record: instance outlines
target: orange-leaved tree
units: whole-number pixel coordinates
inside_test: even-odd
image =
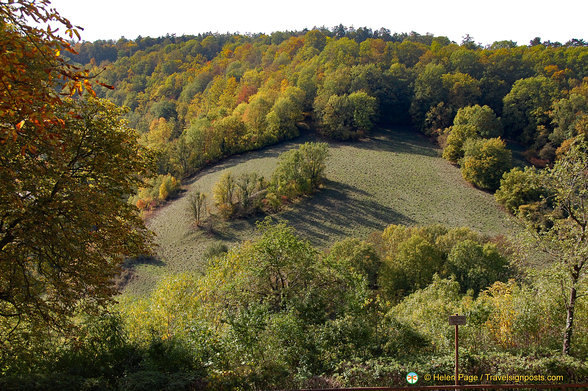
[[[115,292],[112,282],[124,257],[149,252],[151,235],[138,215],[136,208],[125,202],[136,190],[149,170],[151,159],[149,150],[139,145],[135,131],[128,128],[121,118],[123,110],[110,102],[93,98],[89,74],[67,64],[60,56],[60,50],[71,50],[70,46],[52,27],[40,28],[42,24],[59,23],[67,28],[66,34],[77,35],[75,28],[55,11],[48,8],[48,1],[0,1],[0,163],[0,372],[13,352],[26,350],[32,341],[42,340],[54,330],[69,330],[74,316],[81,311],[98,310],[108,303]],[[63,95],[75,95],[76,90],[80,95],[73,98]]]
[[[50,128],[54,130],[53,125],[63,123],[53,114],[53,105],[59,104],[62,95],[72,95],[86,91],[93,95],[92,83],[96,83],[107,86],[96,81],[89,71],[68,63],[60,54],[65,51],[75,53],[71,44],[59,34],[63,32],[66,36],[79,38],[79,27],[73,25],[55,10],[51,8],[49,0],[2,0],[0,4],[0,76],[0,143],[4,144],[15,138],[26,129],[44,133]],[[26,123],[32,126],[24,128]]]

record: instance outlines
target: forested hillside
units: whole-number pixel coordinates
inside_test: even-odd
[[[270,35],[208,35],[141,39],[77,44],[78,53],[72,60],[105,68],[99,79],[115,88],[99,90],[98,94],[132,110],[126,115],[130,125],[142,133],[143,143],[161,152],[158,171],[180,179],[191,175],[205,165],[230,155],[295,137],[301,128],[313,128],[328,139],[355,139],[367,133],[377,124],[411,124],[426,134],[439,139],[442,148],[449,144],[448,160],[456,163],[464,156],[463,145],[467,139],[500,137],[521,144],[529,161],[542,166],[553,161],[560,144],[586,129],[588,60],[585,42],[573,39],[565,44],[535,41],[528,46],[518,46],[512,41],[496,42],[489,47],[479,47],[469,36],[460,44],[451,43],[447,38],[415,34],[390,34],[388,30],[348,29],[341,26],[333,29],[317,29],[299,32],[277,32]],[[471,171],[463,175],[478,187],[496,189],[501,173],[511,168],[507,157],[501,166],[488,168],[499,173],[486,181]],[[471,106],[472,110],[454,121],[459,109]],[[142,208],[158,201],[145,194]]]

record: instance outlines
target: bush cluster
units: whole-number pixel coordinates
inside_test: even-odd
[[[294,149],[281,154],[278,159],[278,164],[269,181],[256,173],[243,173],[237,176],[228,171],[223,174],[213,188],[213,197],[218,214],[225,219],[231,219],[253,215],[260,212],[269,213],[276,212],[282,208],[285,204],[303,196],[311,194],[320,187],[324,179],[325,163],[328,156],[328,145],[324,143],[307,142]],[[207,209],[206,195],[197,191],[191,199],[190,206],[198,225],[203,219]]]
[[[129,202],[137,206],[138,210],[152,210],[169,199],[173,198],[181,191],[181,182],[169,173],[165,175],[159,175],[154,178],[147,180],[145,184],[146,186],[139,189],[138,194],[130,198]]]

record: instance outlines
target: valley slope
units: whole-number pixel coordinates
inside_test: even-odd
[[[275,216],[288,222],[300,234],[319,247],[325,248],[340,239],[351,236],[364,239],[372,232],[381,230],[390,224],[423,225],[438,223],[453,227],[468,226],[482,233],[492,235],[503,234],[508,235],[516,229],[508,216],[498,205],[491,194],[476,189],[463,180],[458,169],[440,157],[440,150],[421,134],[408,128],[375,130],[369,137],[357,142],[330,142],[330,156],[327,162],[326,181],[323,189],[311,197],[303,199]],[[255,221],[264,216],[227,223],[216,223],[213,234],[194,227],[189,208],[189,197],[196,189],[207,193],[210,204],[213,185],[227,169],[236,174],[254,171],[269,178],[276,165],[279,153],[294,148],[301,143],[316,140],[314,134],[308,133],[294,140],[260,150],[232,157],[219,164],[205,169],[191,179],[184,182],[186,190],[179,198],[158,210],[148,220],[148,227],[156,233],[159,261],[136,266],[134,276],[126,287],[126,293],[142,294],[151,290],[163,274],[187,271],[203,271],[205,267],[204,253],[213,243],[222,242],[230,247],[255,236]]]

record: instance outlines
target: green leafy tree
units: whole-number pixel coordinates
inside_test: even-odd
[[[366,132],[372,129],[377,115],[377,101],[375,97],[369,96],[366,92],[360,91],[351,93],[348,97],[351,110],[353,114],[353,126],[354,130]]]
[[[448,333],[442,330],[446,330],[448,316],[459,312],[463,308],[459,283],[451,280],[441,279],[438,275],[434,275],[431,284],[424,288],[413,293],[391,310],[390,311],[396,318],[426,336],[431,343],[434,349],[440,351],[446,350],[452,346],[453,340]]]
[[[500,187],[495,194],[495,199],[511,213],[515,215],[519,213],[521,207],[523,206],[541,202],[543,198],[548,195],[542,184],[539,172],[534,167],[525,167],[523,171],[518,166],[509,171],[504,174],[500,182]]]
[[[3,344],[27,328],[30,333],[68,326],[72,316],[80,309],[98,309],[108,303],[115,292],[112,279],[119,270],[123,257],[148,253],[151,235],[138,215],[136,207],[125,201],[142,183],[139,176],[146,174],[149,167],[149,151],[138,145],[136,133],[127,127],[121,117],[124,111],[108,101],[89,98],[85,100],[66,100],[53,108],[55,116],[64,122],[49,129],[57,138],[20,137],[2,146],[0,157],[2,189],[0,193],[0,327]],[[23,152],[26,145],[36,152]]]
[[[351,65],[356,65],[359,54],[359,45],[355,41],[345,37],[335,40],[328,40],[326,45],[319,57],[326,62],[329,67],[334,69],[342,65],[353,66]]]
[[[381,265],[381,261],[376,251],[371,244],[358,239],[350,238],[335,243],[330,249],[328,253],[329,260],[338,264],[347,269],[361,274],[367,281],[371,289],[377,289],[377,280]]]
[[[292,229],[283,223],[272,225],[270,219],[258,224],[263,236],[253,242],[246,242],[239,247],[231,250],[225,257],[216,259],[210,267],[205,279],[200,286],[200,297],[205,305],[223,311],[235,311],[246,308],[254,303],[266,303],[272,311],[282,311],[294,300],[302,300],[318,273],[316,260],[317,253],[308,242],[297,237]],[[208,315],[215,317],[221,315],[212,311]]]
[[[582,85],[573,89],[568,97],[560,99],[553,104],[553,109],[550,114],[552,121],[555,126],[553,133],[548,137],[557,145],[561,144],[564,140],[572,138],[583,133],[586,135],[588,132],[588,82],[585,81]]]
[[[493,111],[487,106],[482,106],[476,105],[464,107],[459,109],[453,121],[453,125],[445,130],[448,134],[443,153],[443,157],[453,163],[457,163],[464,157],[464,145],[467,140],[481,137],[485,138],[498,137],[502,135],[502,127],[500,121],[496,117]]]
[[[197,190],[191,196],[189,200],[190,204],[190,209],[195,220],[196,225],[199,226],[200,224],[206,216],[207,211],[207,207],[206,194],[201,192]]]
[[[414,96],[411,102],[410,113],[414,123],[422,128],[426,115],[430,108],[435,106],[446,99],[442,76],[445,74],[445,68],[439,64],[430,63],[425,66],[423,71],[419,72],[414,83]]]
[[[222,216],[226,218],[230,217],[235,211],[234,199],[236,188],[236,180],[234,176],[230,171],[226,171],[220,178],[213,188],[213,197],[215,201],[215,204]]]
[[[248,128],[248,136],[251,143],[255,146],[265,145],[267,135],[265,134],[267,129],[267,117],[271,110],[277,97],[277,92],[264,90],[257,93],[251,100],[247,106],[243,116],[243,120]]]
[[[459,109],[454,119],[454,125],[472,125],[476,130],[477,134],[483,138],[490,138],[501,137],[503,132],[501,123],[491,108],[488,106],[473,105],[475,106],[467,106]]]
[[[442,75],[442,81],[446,96],[446,103],[455,110],[469,105],[473,105],[478,102],[481,95],[479,81],[468,74],[460,73],[450,73]]]
[[[324,106],[321,105],[318,100],[320,96],[315,99],[315,111],[318,111],[322,133],[327,136],[332,138],[345,140],[351,138],[355,134],[351,131],[352,123],[352,110],[347,95],[332,95],[324,102]]]
[[[443,264],[442,253],[437,249],[435,245],[423,237],[417,234],[412,234],[410,237],[400,242],[395,253],[389,253],[383,262],[384,265],[378,283],[389,296],[397,298],[401,296],[427,286],[430,283],[435,272],[440,270]]]
[[[412,67],[418,63],[421,56],[427,51],[427,47],[420,43],[419,43],[406,40],[396,46],[396,55],[398,59],[398,62],[408,67]]]
[[[267,185],[263,177],[258,175],[257,173],[243,173],[236,178],[235,185],[235,200],[239,215],[246,215],[255,212],[260,206],[261,199],[265,193]]]
[[[320,51],[325,47],[327,41],[325,35],[321,30],[314,29],[307,32],[305,36],[305,46],[309,46],[314,48]]]
[[[467,74],[475,78],[479,78],[483,70],[483,66],[480,60],[480,52],[474,50],[470,50],[463,47],[460,48],[452,52],[449,58],[451,68],[456,72]]]
[[[558,91],[556,83],[554,81],[543,76],[537,76],[524,79],[517,80],[514,84],[511,90],[504,98],[504,104],[503,119],[505,127],[505,132],[508,137],[521,141],[527,145],[531,145],[537,139],[537,130],[540,125],[548,126],[550,121],[548,114],[554,99],[558,97]]]
[[[454,125],[445,131],[450,131],[445,142],[446,143],[442,157],[455,164],[459,163],[464,156],[464,145],[469,139],[478,139],[478,134],[474,126],[466,124],[462,124],[458,125]]]
[[[297,196],[303,194],[308,194],[318,189],[324,179],[325,163],[328,156],[328,144],[324,143],[305,143],[298,148],[286,152],[280,155],[278,166],[272,175],[271,183],[276,193],[288,196]]]
[[[288,87],[284,93],[276,100],[271,110],[267,115],[267,122],[268,130],[276,140],[289,139],[296,137],[299,133],[297,125],[304,117],[303,111],[304,97],[304,91],[296,87]]]
[[[326,136],[336,139],[344,140],[356,138],[372,128],[377,112],[377,99],[361,91],[342,95],[331,95],[326,102],[322,100],[320,96],[315,100],[315,110],[317,110],[320,119],[321,131]]]
[[[302,159],[301,172],[302,176],[310,182],[310,186],[313,191],[319,188],[325,177],[326,164],[329,154],[328,144],[324,143],[309,143],[307,142],[299,147],[298,149]]]
[[[507,272],[508,260],[500,255],[495,245],[489,243],[482,245],[471,240],[465,240],[456,244],[448,255],[446,268],[449,275],[454,275],[461,288],[464,293],[471,289],[476,295],[484,289],[497,281],[504,281],[507,276]]]
[[[542,227],[530,225],[529,230],[537,239],[541,249],[551,256],[554,262],[561,265],[566,271],[568,279],[566,284],[569,288],[566,306],[566,323],[563,335],[562,354],[569,354],[572,346],[572,338],[575,325],[574,318],[578,298],[582,297],[585,293],[582,288],[585,281],[588,257],[588,144],[584,136],[580,136],[575,141],[568,152],[554,164],[553,168],[546,170],[543,175],[543,184],[550,194],[548,201],[552,206],[551,211],[547,210],[545,216],[546,224]]]
[[[412,71],[401,64],[397,63],[391,65],[389,70],[385,73],[388,86],[386,93],[386,98],[382,103],[381,116],[390,121],[396,123],[410,123],[410,117],[409,110],[411,106],[412,97],[413,93],[411,85],[413,84],[415,75]]]
[[[511,151],[507,149],[504,141],[499,138],[491,138],[493,139],[479,140],[471,139],[467,141],[464,147],[464,156],[461,167],[461,172],[464,179],[478,187],[483,189],[494,190],[499,189],[501,176],[512,167],[512,155]]]

